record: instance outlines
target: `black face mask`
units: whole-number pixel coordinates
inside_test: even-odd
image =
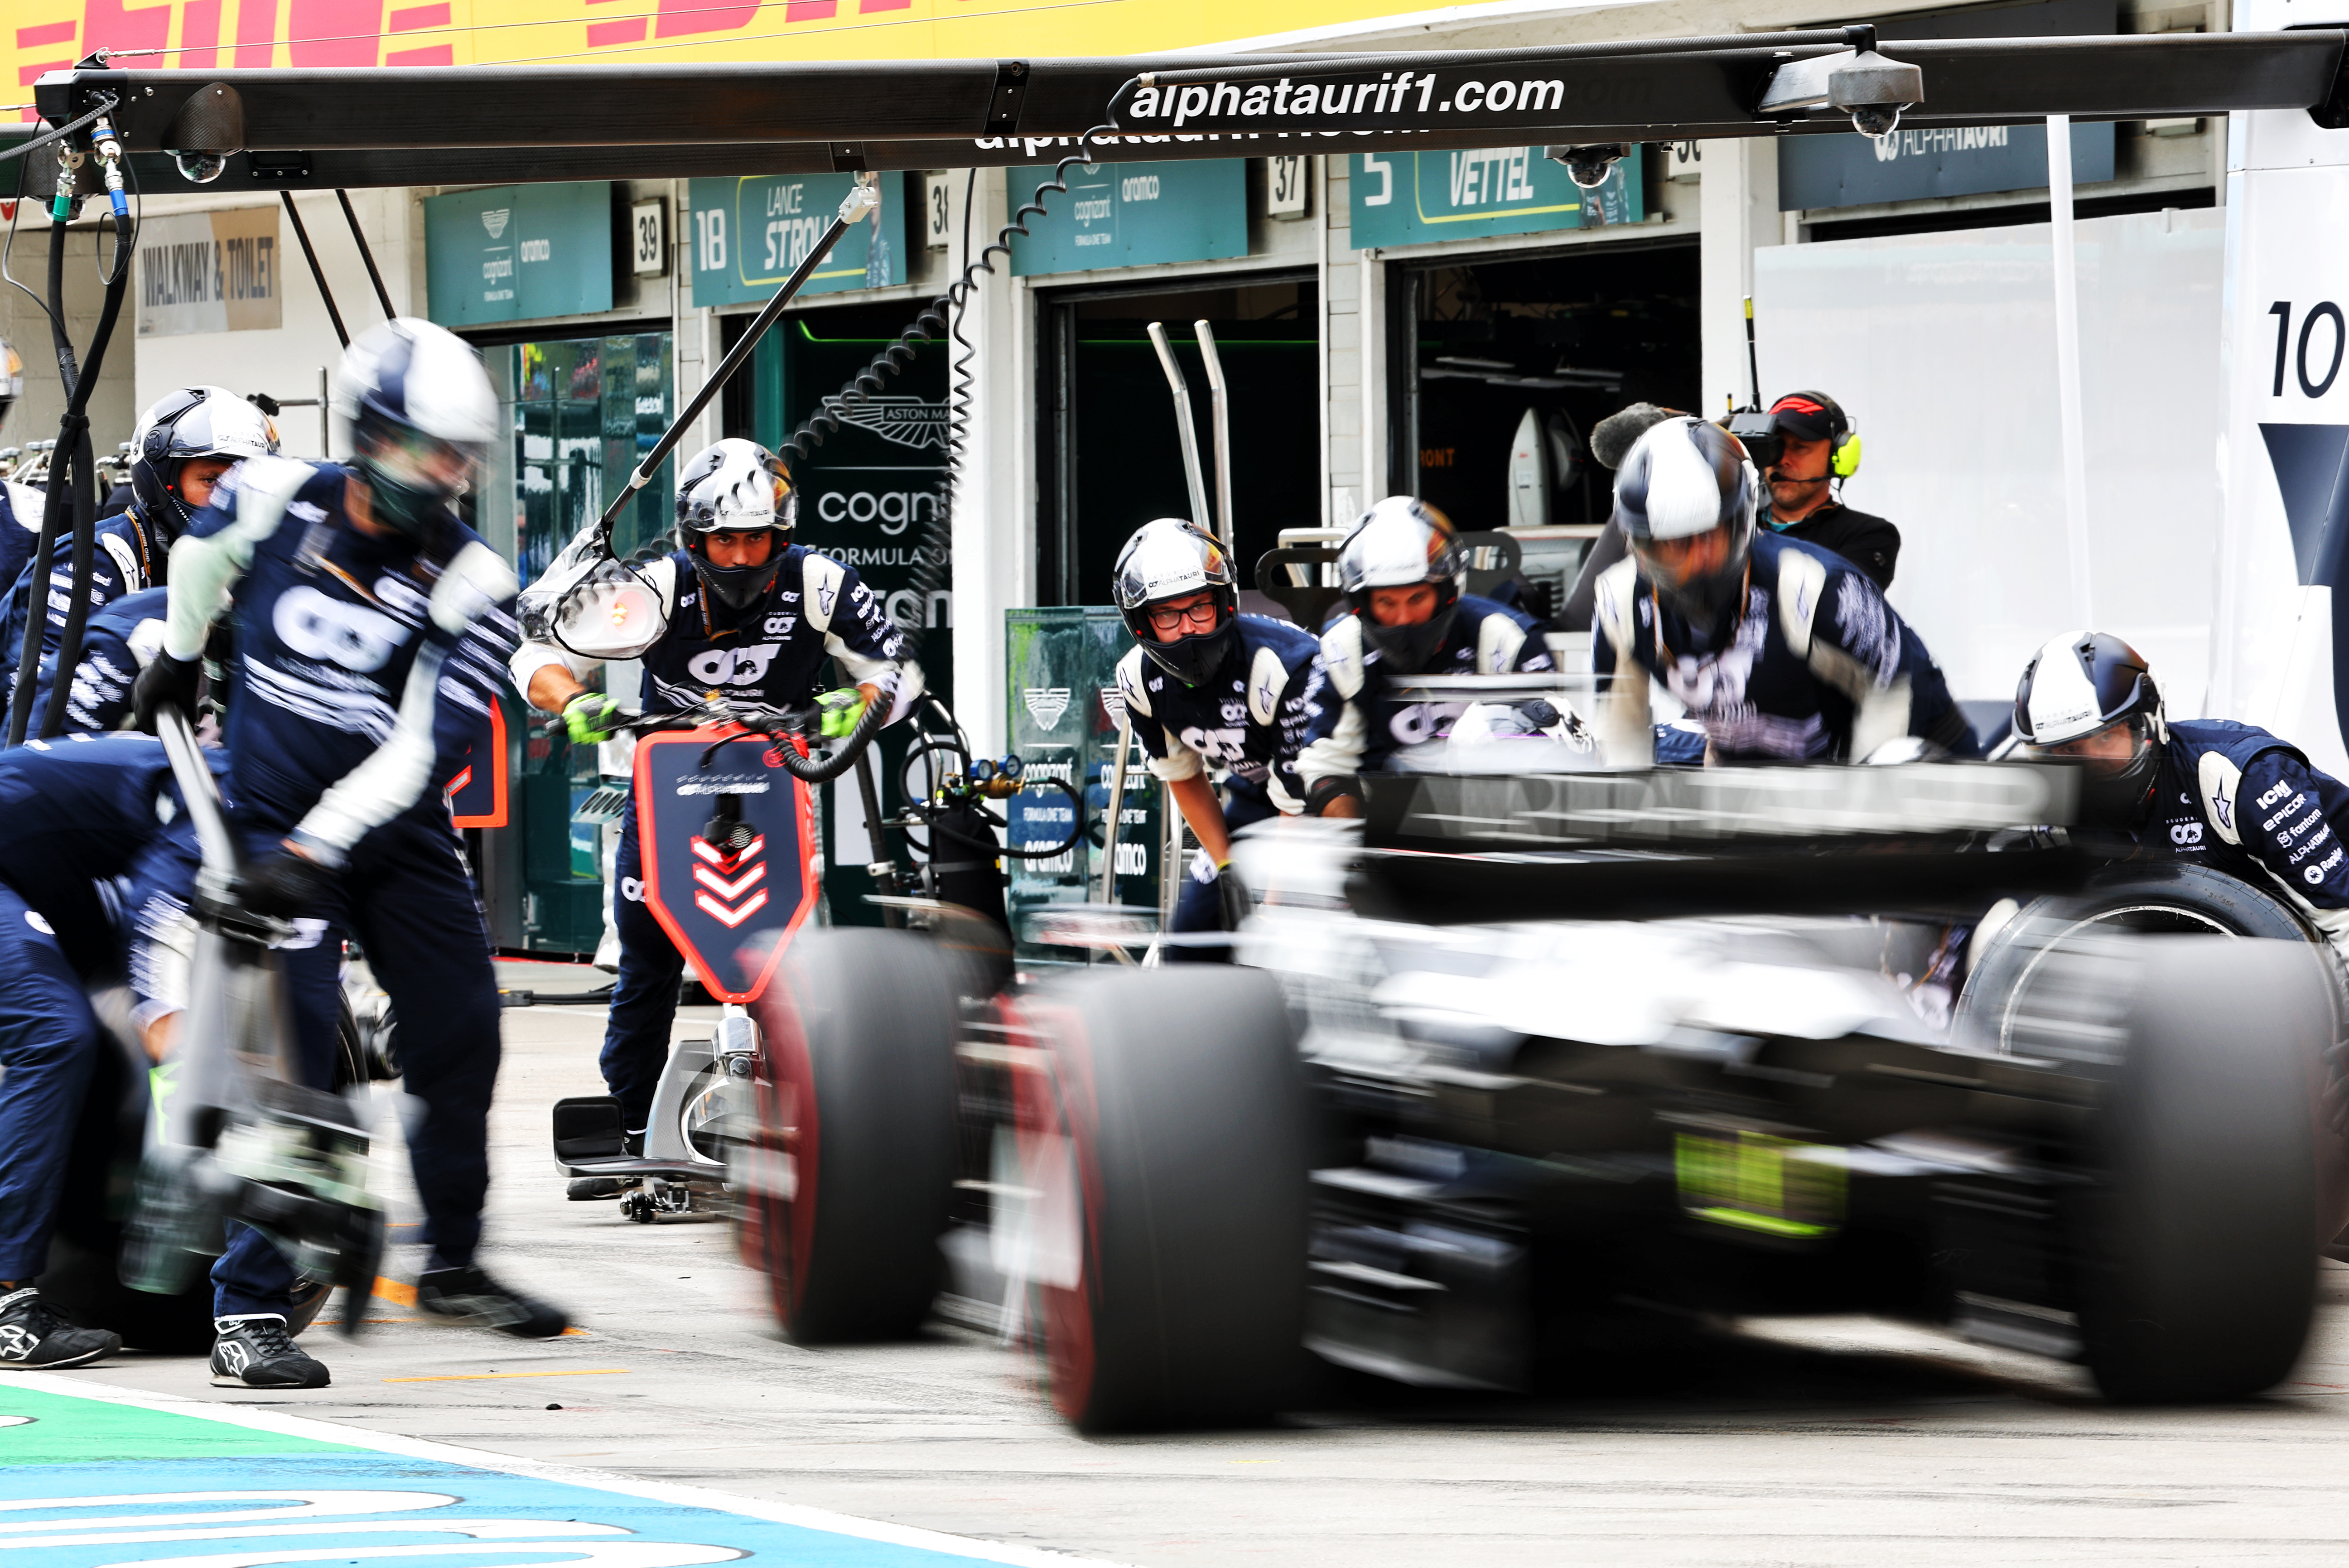
[[[1392,627],[1381,625],[1366,611],[1360,616],[1364,640],[1394,671],[1406,674],[1423,672],[1446,639],[1455,619],[1458,608],[1456,600],[1435,612],[1428,620],[1412,625]]]
[[[776,548],[768,561],[760,565],[728,568],[715,566],[698,548],[692,552],[697,574],[712,599],[730,609],[740,612],[761,601],[771,587],[782,566],[782,550]]]
[[[2127,767],[2116,773],[2100,775],[2084,769],[2080,783],[2079,820],[2085,826],[2135,830],[2150,815],[2159,763],[2159,746],[2147,742]]]
[[[1168,643],[1147,639],[1141,644],[1148,658],[1186,685],[1197,686],[1210,680],[1225,662],[1237,636],[1235,618],[1226,615],[1222,624],[1212,631],[1185,636]]]
[[[381,465],[363,456],[354,465],[368,488],[370,512],[373,519],[423,545],[436,539],[441,531],[451,494],[441,488],[419,486],[392,476]]]
[[[1654,587],[1661,602],[1700,631],[1709,635],[1720,632],[1730,617],[1744,607],[1751,552],[1751,534],[1740,528],[1723,566],[1710,575],[1693,577],[1677,587],[1666,586],[1647,559],[1635,556],[1642,575]]]

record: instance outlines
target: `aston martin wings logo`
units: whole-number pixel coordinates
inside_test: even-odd
[[[1071,691],[1069,687],[1023,689],[1023,699],[1026,709],[1040,727],[1047,731],[1054,730],[1070,705]]]
[[[916,449],[948,447],[948,405],[915,397],[869,397],[849,401],[835,396],[826,400],[827,407],[844,423],[872,431],[887,441]]]
[[[482,224],[492,239],[501,238],[508,226],[512,209],[506,208],[484,210],[481,214]]]

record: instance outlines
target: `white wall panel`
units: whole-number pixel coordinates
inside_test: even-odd
[[[1769,396],[1812,387],[1835,396],[1856,420],[1866,458],[1845,497],[1855,507],[1890,517],[1904,535],[1892,600],[1925,639],[1961,699],[2009,699],[2030,649],[2067,628],[2068,580],[2064,549],[2049,227],[2031,225],[1758,249],[1754,255],[1761,377]],[[2082,221],[2077,234],[2093,583],[2101,628],[2127,639],[2153,659],[2178,716],[2198,715],[2209,687],[2221,506],[2219,452],[2225,411],[2220,348],[2223,213],[2204,209]]]

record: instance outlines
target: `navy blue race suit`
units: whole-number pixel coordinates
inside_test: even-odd
[[[641,706],[649,714],[694,707],[710,692],[779,707],[802,707],[825,687],[824,661],[836,657],[855,683],[878,686],[895,721],[905,715],[922,691],[922,676],[882,603],[852,568],[803,546],[790,545],[767,595],[744,610],[730,611],[703,592],[689,553],[680,549],[645,569],[667,609],[667,630],[642,657]],[[634,790],[623,817],[614,874],[619,886],[612,908],[621,951],[600,1066],[630,1131],[643,1129],[667,1053],[684,959],[645,901]],[[584,682],[597,666],[546,643],[523,644],[512,659],[512,679],[525,693],[538,670],[557,664]]]
[[[1610,763],[1637,765],[1653,754],[1649,681],[1660,680],[1705,730],[1713,761],[1861,760],[1884,742],[1913,735],[1962,755],[1973,751],[1971,734],[1926,647],[1858,567],[1828,551],[1782,536],[1761,533],[1753,539],[1744,606],[1710,628],[1696,628],[1660,597],[1630,556],[1601,574],[1595,587],[1593,659],[1601,698],[1599,730]]]
[[[1200,775],[1212,766],[1229,770],[1223,788],[1223,819],[1231,832],[1282,814],[1301,813],[1308,784],[1299,768],[1300,758],[1336,726],[1341,704],[1330,687],[1319,642],[1312,634],[1287,621],[1246,613],[1236,617],[1228,652],[1213,675],[1201,685],[1189,685],[1159,667],[1140,646],[1129,650],[1117,665],[1117,680],[1127,715],[1158,779],[1168,784]],[[1221,929],[1220,901],[1212,880],[1214,867],[1195,864],[1182,888],[1170,931],[1193,932]]]
[[[2275,896],[2326,934],[2339,948],[2349,943],[2349,851],[2341,834],[2349,828],[2349,787],[2313,767],[2297,749],[2267,731],[2231,721],[2170,721],[2155,794],[2153,821],[2139,834],[2141,853],[2157,857],[2197,860]]]
[[[26,1281],[43,1272],[74,1127],[101,1040],[85,988],[122,971],[131,932],[160,927],[184,910],[199,861],[191,824],[181,804],[160,742],[120,734],[32,742],[0,753],[0,1280]],[[155,997],[142,978],[159,966],[135,961],[129,966],[143,1011]]]
[[[0,483],[0,584],[15,585],[36,547],[46,504],[45,491],[11,481]],[[21,640],[17,649],[9,650],[5,656],[6,663],[13,665],[21,648]]]
[[[1380,650],[1366,642],[1361,617],[1348,613],[1331,624],[1319,639],[1332,700],[1340,707],[1329,734],[1316,742],[1304,759],[1303,772],[1308,783],[1383,770],[1396,749],[1444,738],[1469,703],[1464,701],[1426,701],[1405,698],[1393,690],[1393,675]],[[1555,660],[1532,616],[1475,595],[1457,599],[1453,623],[1423,669],[1403,673],[1441,676],[1484,675],[1553,670]]]
[[[404,535],[363,533],[343,509],[349,470],[277,458],[253,458],[229,471],[173,551],[165,653],[185,660],[200,658],[217,607],[228,604],[234,631],[226,736],[232,761],[232,821],[256,859],[290,840],[338,874],[331,891],[300,916],[326,922],[327,939],[285,955],[304,1075],[317,1088],[332,1083],[341,936],[357,936],[400,1020],[405,1086],[426,1108],[409,1144],[434,1271],[471,1262],[487,1183],[486,1117],[500,1059],[499,1002],[487,929],[441,789],[488,722],[516,635],[512,570],[450,513],[434,518],[429,550]],[[284,1258],[259,1233],[240,1230],[214,1270],[216,1314],[225,1317],[286,1313],[292,1275]]]
[[[129,727],[132,715],[132,688],[139,672],[160,647],[170,590],[159,587],[119,597],[90,617],[85,628],[81,653],[68,692],[64,732],[108,732]],[[47,710],[55,672],[57,647],[50,646],[37,674],[28,732],[38,733]]]
[[[92,616],[118,598],[154,587],[168,576],[167,545],[141,519],[134,507],[98,524],[88,603]],[[0,623],[0,657],[13,669],[21,655],[31,598],[41,594],[46,616],[41,646],[44,661],[55,658],[71,600],[73,540],[68,536],[57,540],[47,574],[34,570],[30,560],[13,581],[5,623]]]

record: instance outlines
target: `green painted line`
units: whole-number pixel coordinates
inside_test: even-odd
[[[0,1385],[0,1466],[353,1453],[367,1451],[349,1445],[255,1429],[209,1419]]]

